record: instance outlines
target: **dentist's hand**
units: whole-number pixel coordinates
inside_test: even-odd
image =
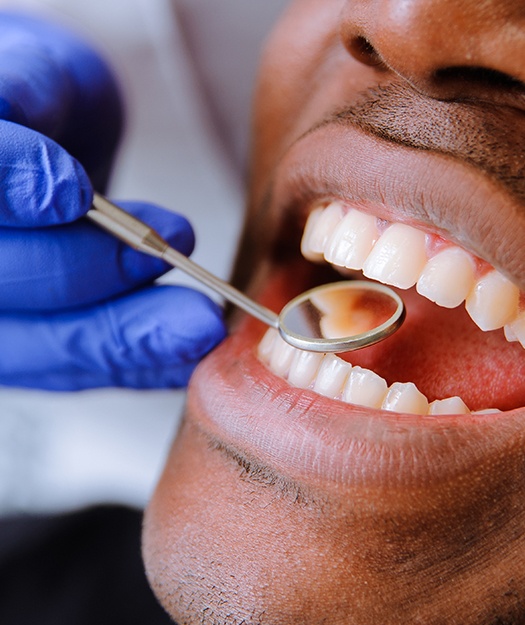
[[[225,336],[220,309],[202,294],[183,287],[151,287],[151,282],[168,268],[165,263],[132,250],[81,217],[91,206],[92,186],[103,191],[121,130],[121,103],[117,87],[107,67],[91,49],[64,30],[31,18],[0,12],[0,385],[69,390],[98,386],[165,387],[185,385],[196,363]],[[189,255],[194,244],[192,229],[184,218],[145,203],[125,203],[124,207],[155,227],[174,247]]]

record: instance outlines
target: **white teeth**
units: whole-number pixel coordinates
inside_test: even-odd
[[[290,383],[296,386],[304,388],[308,388],[314,379],[323,358],[323,354],[304,351],[305,350],[294,350],[295,352],[289,369],[288,379]]]
[[[456,247],[450,247],[437,254],[428,261],[421,274],[417,283],[417,291],[428,299],[443,307],[454,308],[463,302],[469,294],[474,285],[475,277],[474,273],[475,269],[471,255]]]
[[[346,402],[373,408],[380,408],[388,388],[385,380],[372,371],[357,366],[351,368],[349,375],[343,390],[342,399]]]
[[[504,327],[505,336],[509,342],[519,341],[521,345],[525,348],[525,312],[521,312],[513,321],[506,325]]]
[[[274,345],[278,336],[278,331],[272,328],[269,328],[264,335],[258,346],[258,354],[260,359],[265,362],[269,362],[272,354]]]
[[[375,217],[354,209],[351,209],[339,223],[328,240],[324,252],[325,259],[330,263],[351,269],[360,269],[371,251],[379,236]]]
[[[411,414],[417,414],[424,415],[428,413],[429,404],[427,399],[416,387],[413,383],[394,383],[389,389],[384,399],[381,407],[386,410]]]
[[[387,228],[373,248],[363,265],[363,272],[365,276],[405,289],[412,287],[417,281],[427,260],[426,254],[425,233],[404,224],[396,223]]]
[[[466,414],[470,411],[458,396],[432,402],[429,407],[428,399],[411,383],[393,383],[389,388],[386,381],[374,372],[357,366],[353,366],[332,354],[316,354],[297,349],[287,344],[274,329],[269,329],[261,341],[258,350],[259,359],[267,365],[275,373],[297,387],[312,390],[321,395],[348,403],[376,409],[381,409],[406,414],[434,415],[459,414]],[[498,412],[495,408],[475,412],[480,414]]]
[[[344,385],[351,369],[351,365],[331,354],[327,354],[324,358],[318,370],[316,379],[314,385],[313,390],[324,396],[336,399],[340,397]]]
[[[430,404],[428,413],[432,415],[461,414],[467,414],[470,412],[467,406],[459,397],[455,396],[441,400],[436,400]]]
[[[477,260],[472,255],[456,246],[449,247],[432,256],[427,247],[432,237],[408,225],[397,223],[391,224],[381,234],[375,217],[352,208],[345,209],[341,203],[334,202],[324,208],[315,209],[308,219],[301,247],[304,257],[319,262],[322,258],[343,270],[362,270],[365,276],[404,289],[411,288],[415,283],[418,293],[442,307],[453,308],[465,301],[466,309],[475,323],[483,330],[493,330],[504,327],[508,341],[519,341],[525,349],[525,321],[518,317],[519,290],[500,273],[494,270],[476,280]]]
[[[291,365],[295,350],[293,347],[277,336],[274,344],[269,363],[271,369],[277,374],[283,377],[287,377]]]
[[[488,273],[478,280],[466,301],[466,307],[467,311],[476,324],[484,331],[498,329],[511,322],[517,316],[519,300],[519,289],[497,271],[493,270]]]
[[[343,217],[344,214],[342,205],[338,202],[333,202],[325,208],[319,208],[312,212],[309,217],[306,225],[301,244],[301,249],[303,254],[307,259],[315,261],[323,259],[325,246],[332,233]]]

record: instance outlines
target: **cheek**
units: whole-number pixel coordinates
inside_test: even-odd
[[[307,113],[312,101],[312,89],[324,65],[327,51],[331,49],[338,36],[337,16],[340,10],[341,0],[297,0],[287,9],[268,39],[262,54],[258,81],[254,99],[253,153],[255,160],[253,169],[258,175],[271,169],[286,146],[308,128],[308,119],[318,117]]]

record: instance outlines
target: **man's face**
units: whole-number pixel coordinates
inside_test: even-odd
[[[238,314],[230,337],[202,363],[191,383],[186,417],[146,517],[144,552],[150,582],[162,603],[179,623],[301,625],[487,624],[525,622],[525,351],[517,339],[525,343],[525,318],[520,318],[520,289],[525,291],[525,183],[524,179],[525,105],[525,14],[521,0],[376,0],[295,0],[281,19],[264,53],[256,101],[249,216],[237,279],[253,296],[277,311],[294,295],[315,284],[357,275],[395,285],[405,300],[408,318],[400,331],[382,343],[336,359],[297,352],[268,335],[260,323]],[[300,242],[309,214],[308,225],[301,256]]]

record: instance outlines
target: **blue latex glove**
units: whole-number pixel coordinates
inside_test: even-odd
[[[151,287],[151,282],[168,268],[165,263],[130,249],[82,217],[91,205],[92,181],[99,190],[104,187],[121,128],[121,105],[118,90],[109,69],[91,49],[62,29],[19,15],[0,13],[0,384],[60,390],[82,389],[95,386],[168,387],[185,385],[197,362],[224,337],[225,332],[219,308],[202,294],[183,287]],[[127,203],[122,206],[153,225],[174,247],[189,255],[194,243],[192,228],[183,217],[144,203]]]

